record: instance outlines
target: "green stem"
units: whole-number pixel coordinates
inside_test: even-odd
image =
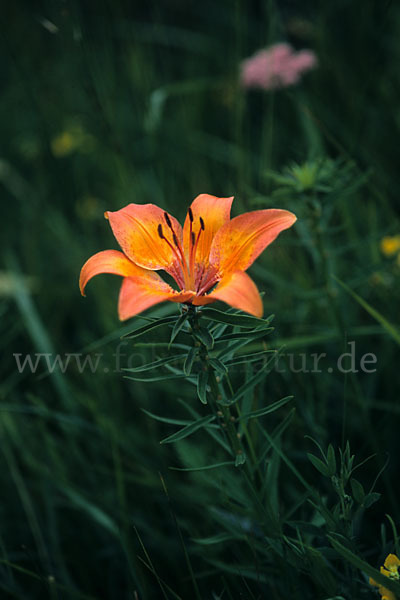
[[[268,500],[261,498],[259,493],[262,488],[263,478],[251,436],[246,426],[242,426],[249,450],[250,460],[247,461],[242,439],[237,429],[237,418],[232,414],[231,407],[225,403],[226,397],[223,383],[218,373],[210,362],[209,352],[206,343],[202,343],[202,336],[196,335],[200,330],[198,321],[200,316],[195,308],[190,308],[189,319],[196,345],[199,347],[198,357],[203,369],[207,370],[209,391],[207,398],[212,412],[222,421],[221,428],[229,442],[236,464],[240,469],[250,493],[250,497],[261,520],[266,526],[269,534],[277,535],[280,530],[280,524]],[[229,378],[225,376],[232,396],[233,391]],[[236,404],[236,409],[240,417],[240,409]]]
[[[249,447],[250,453],[255,466],[257,464],[257,469],[259,473],[261,481],[261,475],[258,464],[258,460],[255,451],[253,441],[250,434],[246,423],[243,423],[242,426],[245,437]],[[232,397],[234,393],[232,385],[228,373],[226,376],[227,383]],[[241,416],[241,412],[239,406],[236,405],[236,409],[239,417]]]
[[[242,442],[235,426],[236,419],[232,414],[229,406],[224,405],[221,401],[224,398],[223,389],[215,370],[209,362],[208,350],[204,343],[200,342],[196,338],[196,344],[200,343],[199,354],[199,358],[202,364],[203,368],[208,370],[209,376],[208,383],[210,387],[209,402],[214,414],[224,420],[222,426],[228,437],[233,453],[235,457],[245,456]],[[189,317],[189,322],[194,332],[198,327],[199,313],[194,309],[190,309],[191,313]],[[246,468],[250,470],[248,464]]]

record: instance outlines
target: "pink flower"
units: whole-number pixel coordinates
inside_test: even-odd
[[[258,51],[251,57],[243,61],[240,66],[240,77],[241,85],[245,88],[260,88],[266,90],[270,90],[290,86],[299,82],[302,74],[316,67],[317,63],[317,56],[310,50],[294,51],[291,46],[285,43],[281,43],[273,45],[269,48]]]

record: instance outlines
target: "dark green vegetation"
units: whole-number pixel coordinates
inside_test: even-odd
[[[374,598],[364,562],[378,567],[389,552],[398,552],[400,446],[399,441],[399,338],[400,262],[380,252],[382,236],[400,234],[398,181],[400,10],[395,2],[364,0],[304,3],[232,1],[128,3],[120,2],[14,2],[4,7],[1,40],[0,192],[2,197],[0,296],[0,491],[0,597],[36,599],[270,598],[282,599]],[[256,411],[289,395],[295,397],[272,412],[247,421],[248,432],[260,463],[251,488],[244,468],[227,465],[209,470],[178,472],[228,460],[204,427],[174,444],[158,444],[190,421],[211,414],[189,382],[173,379],[146,383],[124,379],[122,369],[167,357],[168,325],[120,345],[120,335],[149,323],[140,317],[121,325],[117,320],[118,277],[101,276],[88,285],[86,300],[80,297],[77,284],[80,267],[93,252],[118,247],[102,214],[133,202],[159,204],[183,220],[189,202],[201,191],[221,196],[235,195],[234,214],[257,208],[280,207],[295,211],[299,221],[262,255],[250,271],[264,295],[265,315],[275,314],[273,331],[241,349],[241,353],[285,348],[276,369],[239,401],[242,412]],[[300,85],[273,93],[240,91],[237,82],[238,62],[263,46],[281,40],[316,51],[320,68],[306,75]],[[56,354],[81,353],[94,361],[82,368],[73,356],[67,368],[50,373],[42,356],[35,373],[18,371],[16,359],[47,352],[52,366]],[[261,364],[237,362],[232,381],[236,388],[256,373]],[[164,317],[179,313],[171,303],[145,315]],[[354,349],[356,372],[350,372],[350,356],[337,369],[338,356]],[[367,363],[368,374],[359,364],[366,352],[375,354],[377,363]],[[143,377],[171,375],[169,363]],[[181,423],[177,425],[153,419],[141,409]],[[312,354],[326,353],[315,370]],[[175,342],[188,343],[182,331]]]

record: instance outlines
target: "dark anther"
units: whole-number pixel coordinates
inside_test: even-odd
[[[157,229],[159,237],[162,239],[165,239],[164,236],[162,228],[162,226],[163,225],[159,224]]]
[[[164,218],[168,227],[171,229],[172,229],[172,225],[171,221],[167,212],[164,212]]]
[[[201,216],[199,217],[201,229],[204,231],[205,229],[204,221],[203,220]]]
[[[173,231],[173,239],[175,246],[179,248],[179,243],[176,235]]]
[[[191,208],[189,206],[188,212],[189,218],[192,223],[193,223],[193,213]]]

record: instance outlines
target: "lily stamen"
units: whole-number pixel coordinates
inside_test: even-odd
[[[191,243],[189,261],[189,267],[191,278],[192,287],[195,287],[195,270],[196,272],[195,265],[196,253],[201,233],[205,230],[204,222],[201,216],[199,219],[200,223],[200,228],[196,237],[193,231],[191,237]],[[198,283],[200,284],[201,279]]]
[[[208,292],[219,280],[219,276],[215,273],[214,274],[210,274],[212,275],[208,277],[207,276],[204,282],[202,284],[201,278],[198,285],[197,293],[200,294],[204,294]],[[203,274],[204,276],[204,272],[203,270]]]
[[[190,278],[189,269],[186,261],[185,254],[183,251],[181,243],[180,243],[173,227],[171,221],[167,212],[164,212],[164,218],[166,223],[171,231],[173,240],[176,247],[180,255],[179,263],[182,267],[183,277],[185,281],[185,286],[190,290]]]
[[[189,238],[189,267],[190,271],[192,271],[191,260],[193,247],[195,243],[195,235],[193,231],[193,221],[194,219],[192,210],[189,206],[188,213],[190,225]]]
[[[159,237],[164,241],[165,241],[172,251],[181,269],[182,273],[182,277],[186,286],[186,277],[187,269],[186,260],[184,264],[181,256],[177,250],[165,236],[163,232],[162,224],[158,224],[157,230]],[[178,241],[175,234],[172,230],[174,244],[179,249]]]

